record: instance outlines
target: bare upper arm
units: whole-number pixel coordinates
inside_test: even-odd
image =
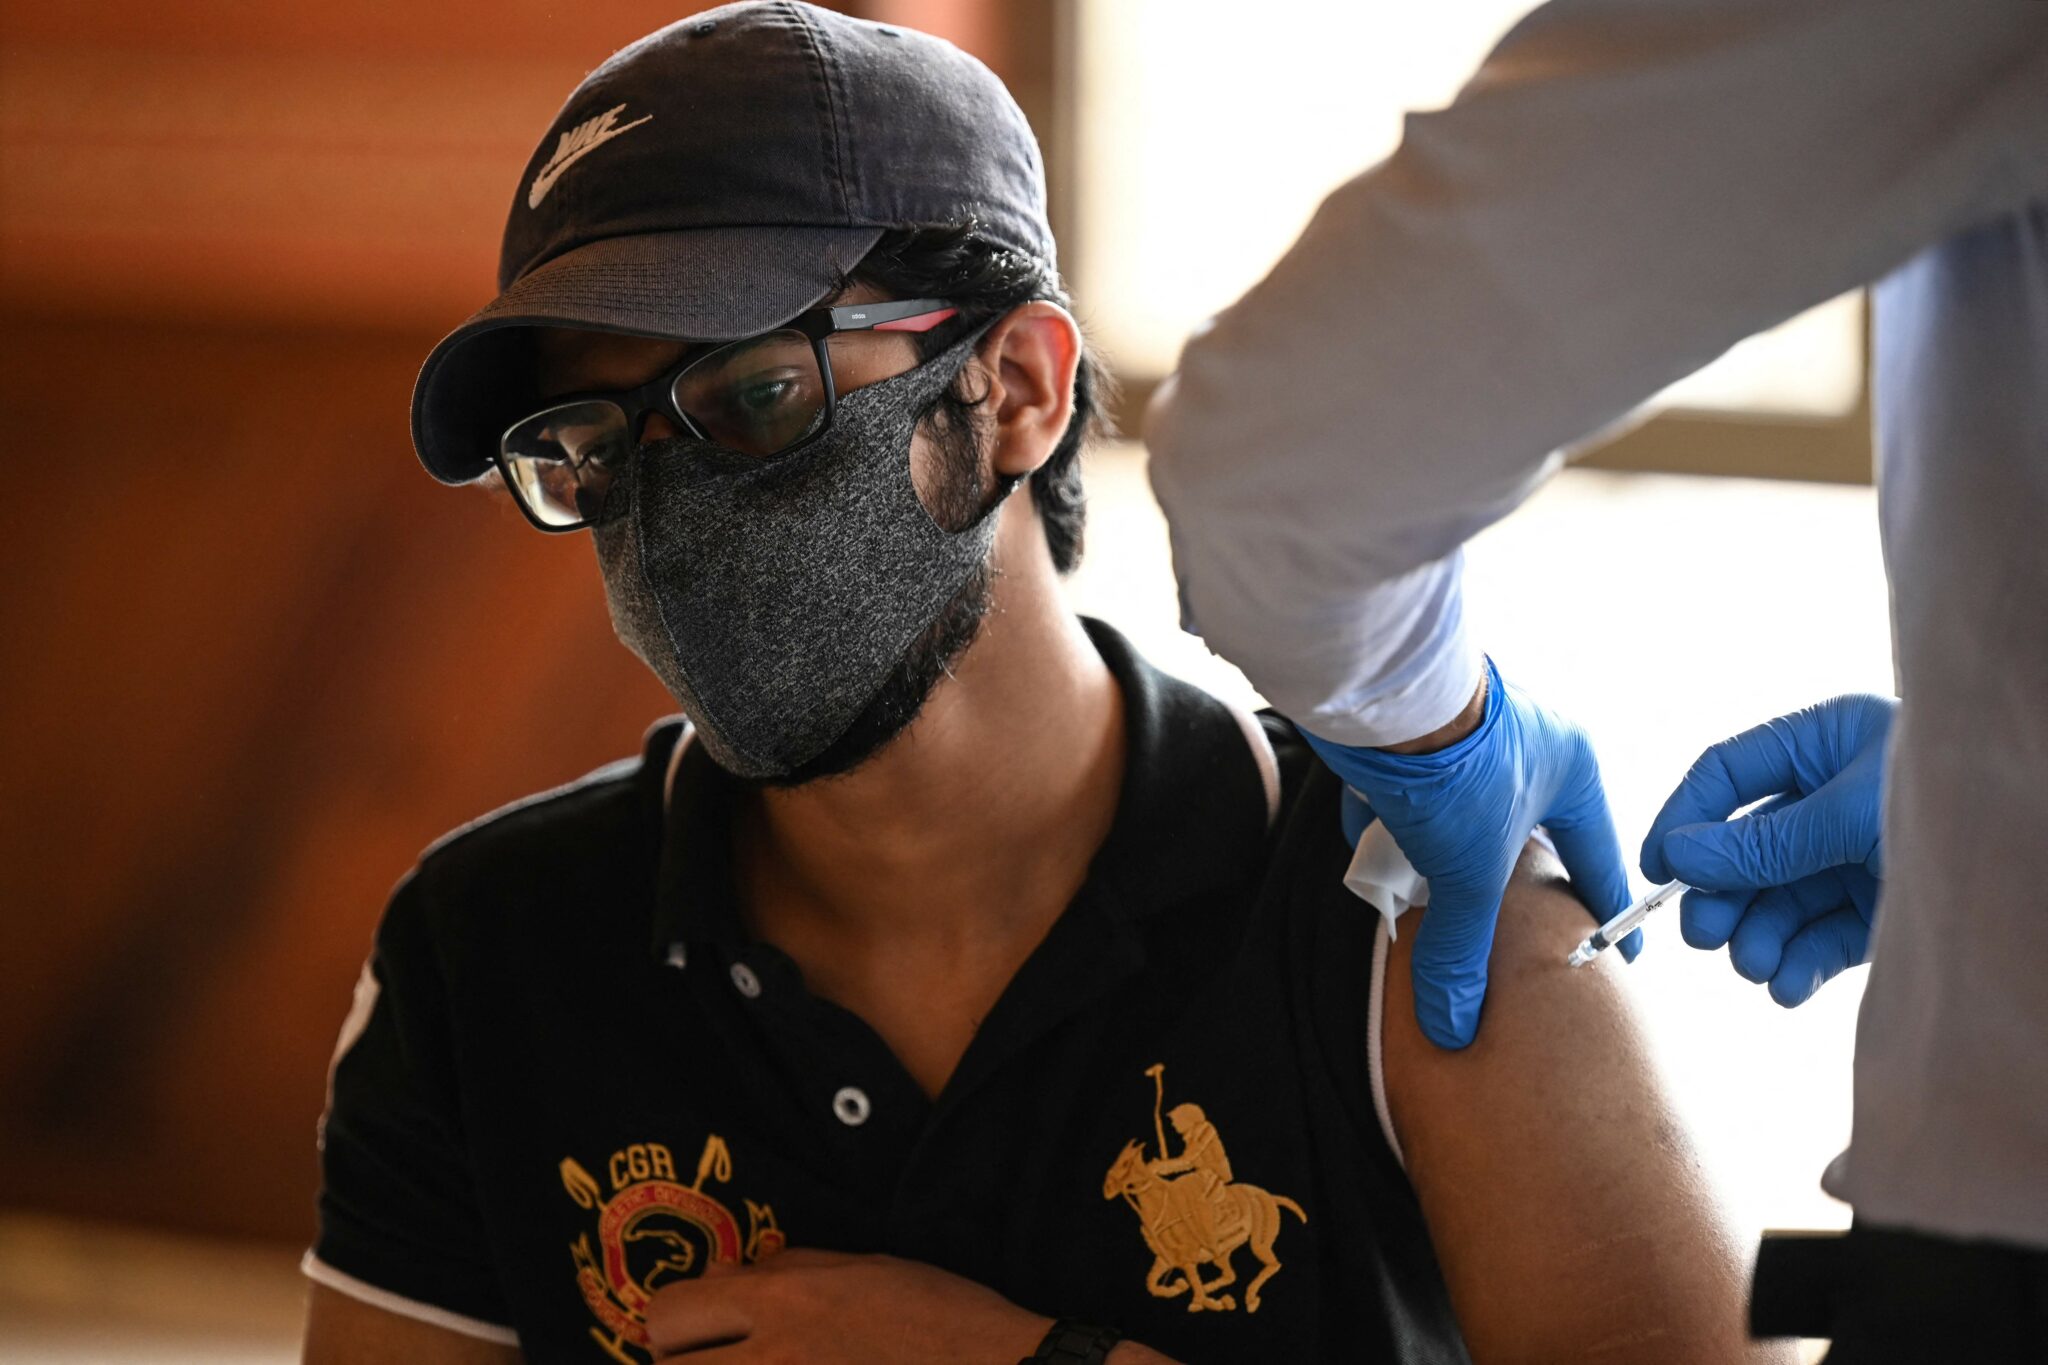
[[[1387,964],[1382,1062],[1389,1109],[1473,1358],[1480,1365],[1527,1361],[1658,1362],[1791,1361],[1791,1345],[1751,1343],[1745,1329],[1749,1249],[1738,1244],[1665,1093],[1615,975],[1623,966],[1611,952],[1588,968],[1568,969],[1563,959],[1593,923],[1546,855],[1525,855],[1505,899],[1490,966],[1490,983],[1478,1038],[1462,1052],[1443,1051],[1423,1037],[1414,1017],[1410,969],[1413,932],[1396,940]]]
[[[495,1343],[378,1308],[315,1282],[311,1286],[301,1365],[523,1365],[524,1356],[517,1347]]]

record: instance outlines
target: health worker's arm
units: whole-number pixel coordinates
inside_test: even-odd
[[[2001,0],[1557,0],[1533,12],[1501,43],[1449,109],[1408,117],[1403,145],[1388,160],[1336,190],[1271,274],[1191,341],[1146,422],[1153,485],[1169,521],[1187,621],[1287,715],[1324,738],[1348,745],[1390,745],[1437,730],[1474,696],[1481,663],[1460,616],[1459,545],[1521,502],[1558,464],[1553,452],[1580,441],[1744,337],[1885,272],[1918,248],[2048,191],[2048,5]]]
[[[1392,1122],[1475,1365],[1584,1361],[1605,1365],[1790,1364],[1797,1358],[1791,1342],[1751,1343],[1746,1334],[1748,1260],[1660,1082],[1618,980],[1620,966],[1609,953],[1586,968],[1567,968],[1563,960],[1589,926],[1585,910],[1559,882],[1555,861],[1531,851],[1511,880],[1499,922],[1485,1027],[1464,1051],[1443,1051],[1422,1037],[1409,1001],[1410,911],[1386,965],[1381,1068]]]

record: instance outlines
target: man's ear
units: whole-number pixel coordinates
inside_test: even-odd
[[[1074,384],[1081,353],[1080,327],[1069,312],[1053,302],[1038,300],[1017,307],[997,322],[984,339],[977,355],[990,379],[983,409],[995,419],[993,469],[998,476],[1027,476],[1048,460],[1072,420]]]

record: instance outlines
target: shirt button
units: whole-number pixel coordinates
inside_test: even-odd
[[[730,967],[730,977],[736,989],[745,997],[750,999],[758,997],[763,989],[761,983],[755,972],[746,963],[736,962]]]
[[[870,1117],[871,1105],[866,1094],[859,1088],[848,1086],[838,1090],[833,1099],[833,1109],[836,1117],[846,1126],[855,1127],[862,1125]]]

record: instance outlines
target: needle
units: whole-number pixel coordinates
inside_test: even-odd
[[[1674,880],[1650,891],[1619,914],[1602,925],[1579,944],[1567,958],[1567,965],[1574,967],[1585,965],[1601,952],[1624,938],[1654,911],[1687,888],[1684,883]]]

